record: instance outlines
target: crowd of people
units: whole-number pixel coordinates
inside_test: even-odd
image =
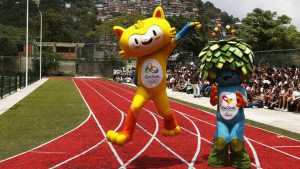
[[[247,93],[248,103],[247,107],[253,107],[273,109],[283,111],[293,111],[300,112],[300,70],[295,67],[297,66],[287,66],[280,68],[271,67],[270,64],[266,64],[260,67],[255,67],[254,73],[251,74],[243,84],[244,88],[245,88]]]
[[[200,71],[196,65],[190,64],[186,66],[182,66],[181,64],[177,64],[174,68],[174,71],[168,69],[166,78],[167,80],[167,86],[168,88],[172,88],[173,91],[177,91],[190,93],[194,93],[194,97],[200,97],[204,95],[204,87],[210,85],[209,81],[199,78]]]
[[[282,68],[271,67],[270,64],[266,64],[262,66],[255,66],[254,72],[250,74],[242,84],[246,91],[248,102],[247,107],[272,109],[280,111],[294,111],[300,113],[300,69],[295,66],[286,66]],[[170,70],[167,70],[167,87],[172,89],[173,91],[177,91],[190,93],[194,92],[194,97],[200,97],[204,95],[204,88],[209,85],[209,81],[199,78],[199,68],[195,66],[191,65],[185,66],[179,64],[175,66],[174,71]]]
[[[135,67],[129,68],[123,67],[119,67],[121,68],[114,68],[113,71],[113,80],[119,83],[133,83],[133,81],[135,74]]]
[[[269,63],[262,66],[255,66],[253,73],[248,76],[242,84],[246,91],[248,101],[247,108],[261,108],[272,109],[280,111],[292,111],[300,113],[300,69],[295,66],[286,66],[282,68],[271,67]],[[200,97],[204,96],[208,97],[212,85],[208,80],[204,80],[199,77],[200,71],[199,67],[192,64],[184,66],[180,64],[176,64],[173,70],[168,69],[166,77],[167,81],[167,87],[174,91],[185,92],[189,94],[193,93],[194,97]],[[113,80],[117,82],[123,82],[132,83],[135,75],[135,68],[127,68],[123,67],[118,69],[117,68],[113,70]]]

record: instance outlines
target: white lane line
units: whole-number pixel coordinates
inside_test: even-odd
[[[151,138],[143,149],[138,152],[134,157],[131,157],[133,158],[129,160],[130,162],[134,160],[148,148],[153,141],[158,131],[158,122],[157,122],[155,131],[153,135],[151,134],[150,133]],[[124,115],[126,115],[126,113],[125,113],[118,108],[107,99],[94,88],[90,85],[85,82],[83,82],[87,85],[92,89],[100,96],[112,106]],[[126,165],[124,164],[119,168],[126,168]],[[128,165],[129,163],[127,162],[126,164]],[[110,142],[109,144],[111,144]]]
[[[145,132],[151,136],[159,143],[165,148],[169,151],[174,155],[180,159],[181,161],[185,163],[189,166],[189,163],[179,155],[176,153],[171,149],[163,143],[157,138],[156,139],[156,135],[153,135],[146,130],[141,126],[138,123],[137,126],[138,126]],[[154,115],[156,115],[156,114],[148,110],[143,108],[143,110],[144,110],[151,114],[156,120],[157,124],[158,124],[157,120]],[[113,91],[110,92],[112,92],[119,96],[120,97],[128,101],[128,102],[132,102],[131,101],[120,95]],[[107,89],[107,90],[111,90],[108,88],[107,88],[102,85],[101,86]],[[100,86],[100,84],[96,83],[92,81],[94,83]],[[120,111],[125,114],[125,113],[117,108]]]
[[[195,153],[191,161],[189,168],[193,168],[195,162],[200,152],[201,144],[201,137],[200,132],[198,128],[194,122],[183,113],[179,111],[175,110],[172,110],[180,114],[192,123],[192,124],[196,130],[197,134],[197,148]]]
[[[197,148],[195,153],[190,163],[189,164],[189,168],[193,168],[195,162],[198,155],[199,155],[200,151],[201,143],[201,139],[200,132],[198,128],[192,120],[191,120],[187,117],[181,112],[175,110],[176,112],[180,114],[185,118],[190,121],[196,130],[197,134]],[[131,101],[117,93],[110,89],[98,83],[91,81],[94,83],[98,85],[99,86],[101,86],[106,89],[112,92],[122,98],[129,102],[131,102]],[[145,108],[142,108],[152,114],[152,113],[154,113],[149,110]],[[161,116],[160,118],[162,118]]]
[[[120,163],[121,167],[124,167],[125,169],[124,163],[118,154],[113,146],[110,142],[107,142],[111,150],[119,163]],[[100,124],[94,113],[92,111],[89,105],[85,99],[84,100],[85,102],[92,115],[96,122],[104,137],[106,138],[106,134],[104,130]],[[98,92],[89,85],[86,83],[81,79],[79,80],[81,81],[91,88],[92,89],[98,93]],[[77,85],[76,86],[78,90],[82,96],[83,98],[83,96]]]
[[[275,148],[262,143],[249,138],[247,139],[252,140],[250,141],[254,142],[263,146],[267,147],[271,149],[279,152],[291,157],[296,159],[299,160],[300,160],[300,157],[295,156],[285,152],[277,149]]]
[[[63,154],[66,152],[58,152],[44,151],[31,151],[31,152],[39,154]]]
[[[258,166],[260,167],[259,159],[254,147],[252,145],[250,145],[254,148],[252,149],[251,150],[255,159],[255,162],[258,162],[258,164],[255,164],[251,163],[252,165],[257,167]],[[215,125],[205,121],[199,119],[193,116],[189,115],[185,113],[180,112],[183,114],[190,117],[205,123],[211,125],[215,127]],[[134,94],[134,93],[129,91],[125,89],[119,88],[120,89],[128,93]],[[109,84],[104,82],[106,84],[116,88],[115,86]],[[171,110],[179,112],[177,110],[173,109]],[[248,143],[252,144],[250,142],[246,142]]]
[[[40,148],[58,139],[59,139],[72,132],[75,131],[83,125],[90,119],[91,115],[91,113],[89,113],[88,117],[80,124],[76,127],[73,129],[57,137],[43,144],[29,150],[13,156],[8,158],[1,161],[0,162],[0,163],[4,162],[8,160],[10,160],[17,157],[25,154]]]
[[[94,149],[100,145],[105,141],[105,138],[103,139],[99,142],[93,146],[86,150],[66,160],[50,168],[52,169],[56,168],[73,160],[85,154]],[[121,114],[121,119],[118,126],[116,127],[114,131],[118,130],[121,126],[124,120],[124,116],[125,115]],[[83,99],[85,100],[85,99],[81,94],[82,98]],[[75,85],[77,86],[76,83]]]
[[[281,135],[277,133],[276,133],[272,131],[271,131],[261,128],[247,124],[245,124],[245,125],[261,130],[271,133],[275,135]],[[293,138],[286,136],[284,136],[284,137],[297,142],[300,142],[300,140],[297,140]],[[200,110],[198,109],[188,105],[184,105],[195,110],[199,110],[198,111]],[[214,116],[214,115],[208,112],[209,111],[201,110],[202,111],[210,115]],[[183,104],[176,101],[172,100],[172,102],[174,102],[178,104]],[[121,90],[126,91],[125,89],[120,88]],[[128,85],[124,85],[124,86],[128,87]],[[103,79],[106,81],[108,80]],[[116,82],[111,82],[114,83]]]
[[[72,157],[54,166],[49,169],[53,169],[58,167],[77,158],[83,155],[97,147],[105,141],[105,139],[102,139],[101,141],[96,144],[85,151],[83,151],[83,152]]]
[[[300,146],[272,146],[270,147],[279,148],[300,148]]]
[[[256,168],[258,169],[262,169],[260,162],[255,149],[253,145],[251,143],[248,138],[244,136],[245,140],[248,144],[250,148],[253,153],[253,154],[255,160]]]

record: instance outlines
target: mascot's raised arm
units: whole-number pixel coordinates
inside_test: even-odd
[[[228,151],[230,150],[230,155],[231,163],[234,167],[241,168],[250,168],[250,160],[248,155],[244,148],[244,125],[245,121],[244,108],[247,104],[247,100],[245,91],[241,84],[246,77],[246,75],[253,71],[253,61],[254,55],[250,48],[250,46],[235,37],[233,37],[228,39],[210,42],[209,45],[204,48],[199,55],[201,63],[200,67],[202,70],[201,75],[203,79],[208,78],[212,83],[216,83],[212,88],[210,96],[210,102],[213,106],[217,105],[217,122],[216,131],[214,135],[214,142],[208,160],[208,165],[215,167],[222,167],[228,165]]]
[[[111,130],[107,132],[107,140],[113,143],[121,146],[131,141],[134,131],[137,119],[138,116],[143,107],[149,100],[153,100],[160,115],[164,118],[163,135],[166,136],[173,136],[179,134],[181,130],[175,119],[174,115],[169,107],[169,103],[166,92],[166,71],[167,59],[179,41],[181,39],[189,32],[193,29],[198,29],[202,26],[197,22],[188,23],[180,32],[176,34],[176,29],[170,26],[169,22],[165,18],[164,12],[161,7],[157,7],[154,12],[152,17],[139,21],[132,26],[126,29],[119,26],[114,26],[113,29],[115,34],[119,41],[121,50],[119,53],[123,58],[137,58],[136,71],[138,88],[131,105],[127,113],[127,116],[122,131],[116,132]]]

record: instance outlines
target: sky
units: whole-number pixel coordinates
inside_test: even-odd
[[[292,18],[292,20],[291,24],[296,26],[298,31],[300,31],[300,1],[298,0],[203,0],[212,2],[215,6],[223,11],[225,11],[230,15],[234,15],[232,16],[237,17],[240,19],[244,18],[245,16],[255,8],[260,8],[264,10],[267,10],[276,11],[278,15],[282,15],[284,14]]]

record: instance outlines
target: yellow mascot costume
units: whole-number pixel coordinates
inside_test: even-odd
[[[177,35],[175,28],[170,26],[169,22],[165,18],[163,9],[159,6],[155,10],[152,17],[141,21],[140,20],[132,26],[126,29],[119,26],[114,26],[113,29],[115,34],[119,41],[121,49],[119,53],[123,58],[127,58],[132,57],[137,58],[136,70],[137,78],[137,84],[138,88],[126,117],[125,123],[122,131],[116,132],[111,130],[107,132],[107,140],[117,145],[121,146],[131,141],[135,127],[137,118],[142,108],[149,100],[153,100],[160,115],[164,118],[163,135],[166,136],[173,136],[179,134],[181,130],[177,123],[175,118],[169,106],[168,98],[166,92],[166,71],[167,59],[168,57],[176,46],[179,40],[183,38],[192,29],[198,29],[202,26],[197,22],[188,23]]]

